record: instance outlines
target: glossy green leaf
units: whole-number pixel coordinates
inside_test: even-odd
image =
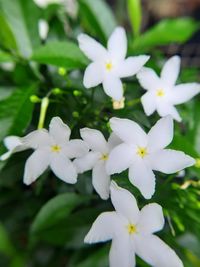
[[[79,48],[75,43],[69,42],[50,42],[34,51],[32,58],[32,60],[42,64],[47,64],[54,65],[59,67],[63,67],[69,69],[73,69],[85,67],[88,61]]]
[[[30,96],[36,92],[36,86],[31,86],[29,87],[23,87],[15,90],[12,95],[4,100],[0,101],[0,140],[1,140],[6,136],[10,134],[21,135],[22,133],[26,128],[30,122],[32,115],[33,108],[33,104],[30,101]]]
[[[140,33],[142,18],[141,1],[142,0],[127,0],[128,10],[129,17],[131,24],[133,32],[136,38]]]
[[[106,3],[104,0],[81,0],[79,1],[80,7],[80,13],[84,23],[87,29],[93,34],[100,38],[102,42],[106,43],[107,40],[117,24],[113,14],[110,8]]]
[[[160,22],[151,28],[143,34],[138,38],[134,40],[132,46],[131,45],[132,50],[141,51],[148,51],[154,47],[162,45],[167,45],[171,43],[183,43],[185,42],[199,29],[200,25],[192,19],[190,18],[178,18],[176,19],[168,19],[160,21]]]

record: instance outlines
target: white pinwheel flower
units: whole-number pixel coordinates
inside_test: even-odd
[[[170,114],[173,118],[179,122],[182,120],[175,106],[176,105],[184,103],[188,101],[200,92],[200,84],[196,83],[190,83],[175,85],[180,71],[180,56],[172,56],[165,64],[161,72],[161,76],[159,78],[155,71],[149,68],[143,68],[137,75],[140,84],[147,92],[142,96],[141,101],[145,112],[148,117],[156,111],[157,111],[160,116],[163,117]]]
[[[107,174],[105,166],[108,159],[110,151],[117,145],[121,143],[121,140],[113,134],[111,134],[107,142],[101,132],[97,130],[88,128],[82,128],[80,132],[82,139],[88,144],[90,151],[84,156],[75,160],[74,163],[79,173],[83,173],[84,172],[92,169],[92,180],[93,186],[96,191],[100,196],[101,198],[105,200],[109,198],[110,179],[110,175]]]
[[[85,87],[88,88],[94,87],[102,83],[105,93],[112,98],[117,101],[121,100],[123,96],[123,86],[121,80],[121,78],[129,77],[136,74],[148,60],[150,56],[143,55],[141,56],[129,57],[125,59],[127,51],[127,40],[125,30],[121,27],[117,27],[114,31],[110,37],[108,41],[107,49],[104,47],[94,39],[85,34],[81,34],[78,36],[79,46],[83,52],[92,62],[87,68],[84,75],[84,80],[83,82]]]
[[[113,132],[124,142],[112,150],[106,165],[107,171],[110,174],[119,173],[129,168],[129,173],[128,175],[131,183],[137,187],[145,198],[147,199],[151,198],[155,191],[155,176],[152,170],[162,172],[166,174],[176,173],[187,167],[189,167],[195,164],[195,160],[191,157],[180,151],[165,149],[171,142],[173,138],[173,120],[170,115],[159,120],[151,129],[147,135],[144,131],[138,124],[133,121],[127,119],[113,118],[110,121],[110,125]]]
[[[109,257],[110,267],[136,267],[135,254],[137,255],[150,265],[154,267],[183,267],[183,264],[177,255],[170,247],[154,234],[164,228],[164,219],[161,206],[155,203],[147,205],[140,211],[135,198],[128,190],[118,187],[116,183],[112,181],[111,188],[111,197],[112,203],[116,211],[110,212],[105,212],[100,215],[93,224],[89,232],[85,238],[85,242],[90,244],[112,240],[112,243]]]

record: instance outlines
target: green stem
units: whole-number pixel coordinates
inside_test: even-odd
[[[42,129],[43,128],[46,115],[47,110],[49,103],[49,99],[48,97],[44,97],[42,100],[41,105],[40,114],[38,126],[38,129]]]

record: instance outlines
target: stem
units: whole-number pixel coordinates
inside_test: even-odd
[[[44,97],[42,100],[41,105],[40,114],[38,126],[38,129],[42,129],[43,128],[46,115],[47,110],[49,103],[49,99],[48,97]]]

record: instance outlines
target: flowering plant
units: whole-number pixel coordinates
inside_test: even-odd
[[[197,31],[198,23],[191,18],[179,18],[172,20],[164,20],[149,29],[141,30],[142,6],[139,0],[125,0],[129,16],[129,26],[119,26],[127,24],[127,15],[117,22],[114,13],[105,0],[22,0],[8,1],[0,0],[0,22],[2,26],[0,34],[0,66],[1,70],[0,103],[0,179],[0,266],[10,266],[14,267],[29,266],[108,267],[143,267],[147,266],[162,267],[198,267],[200,263],[199,247],[200,243],[200,209],[199,192],[200,158],[199,135],[199,100],[200,86],[198,68],[188,70],[181,55],[165,56],[164,47],[172,43],[183,44]],[[111,247],[103,243],[111,240]]]

